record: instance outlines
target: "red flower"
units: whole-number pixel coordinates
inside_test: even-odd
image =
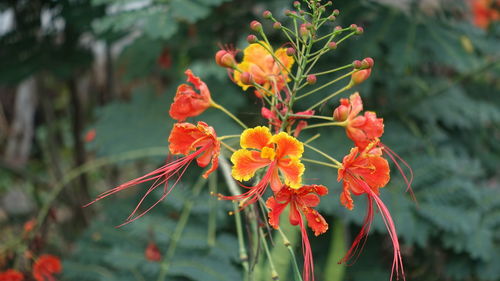
[[[193,117],[199,115],[212,105],[212,102],[210,92],[206,84],[198,77],[193,75],[192,71],[188,69],[184,72],[188,77],[187,81],[193,84],[198,93],[194,90],[192,86],[185,84],[181,84],[178,88],[172,104],[169,111],[170,116],[181,123],[189,117]]]
[[[290,211],[289,220],[292,225],[300,225],[302,236],[302,243],[304,255],[304,267],[303,276],[304,280],[314,280],[314,268],[312,252],[305,227],[303,222],[302,215],[306,218],[308,226],[312,229],[317,236],[327,231],[328,225],[323,217],[313,208],[319,204],[320,200],[319,196],[323,196],[327,194],[328,190],[325,186],[319,185],[303,186],[298,189],[293,189],[287,186],[283,187],[275,196],[268,199],[266,204],[270,210],[269,215],[269,224],[277,229],[279,225],[281,213],[287,205],[290,205]]]
[[[363,106],[361,98],[358,93],[351,95],[349,99],[341,99],[341,105],[334,110],[334,118],[339,121],[344,121],[347,135],[362,151],[369,143],[377,138],[381,137],[384,132],[383,118],[377,118],[376,113],[374,112],[365,112],[364,116],[358,114],[363,110]]]
[[[0,273],[0,281],[23,281],[24,279],[24,278],[23,274],[16,270],[10,269],[8,270]]]
[[[474,19],[473,20],[475,25],[480,28],[485,29],[489,26],[492,21],[496,21],[500,20],[500,1],[498,0],[494,4],[494,0],[471,0],[471,7]]]
[[[169,147],[170,153],[175,155],[180,154],[186,155],[159,168],[145,175],[125,183],[101,194],[93,201],[85,205],[84,207],[88,206],[108,196],[128,188],[147,182],[154,182],[139,202],[137,206],[122,225],[129,223],[141,217],[154,207],[168,195],[178,182],[192,161],[196,159],[198,166],[205,167],[211,163],[211,166],[203,175],[206,179],[210,173],[217,169],[218,165],[218,158],[220,151],[220,143],[213,128],[205,123],[200,121],[196,125],[189,123],[176,123],[173,128],[169,137]],[[150,207],[140,214],[134,217],[146,197],[155,189],[162,184],[165,184],[163,195]],[[169,181],[173,176],[177,177],[172,185],[169,187]]]
[[[51,255],[43,255],[38,258],[33,267],[33,274],[34,278],[38,281],[54,281],[56,280],[53,275],[62,272],[62,266],[59,258],[55,256]]]
[[[154,242],[150,242],[147,247],[145,251],[145,257],[147,260],[156,262],[161,260],[161,255],[160,251],[158,247]]]
[[[352,148],[350,154],[344,157],[342,166],[338,172],[338,181],[343,180],[343,191],[340,198],[342,205],[351,210],[354,206],[351,194],[357,195],[366,194],[368,201],[367,211],[362,228],[342,261],[345,262],[355,256],[362,250],[357,247],[364,245],[363,241],[369,233],[370,227],[374,216],[373,203],[374,201],[381,213],[384,222],[386,226],[393,244],[393,262],[391,280],[395,269],[398,278],[400,269],[404,280],[404,270],[401,256],[399,243],[394,223],[389,211],[379,196],[379,189],[385,186],[390,178],[388,161],[381,157],[382,149],[377,146],[379,142],[375,142],[368,145],[362,152],[359,147]]]

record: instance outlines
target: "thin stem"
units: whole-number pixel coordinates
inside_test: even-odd
[[[214,246],[216,242],[217,220],[217,204],[218,200],[215,197],[211,196],[209,200],[209,208],[208,227],[207,244],[212,247]],[[208,179],[209,183],[208,182],[210,194],[217,194],[217,173],[213,173]]]
[[[161,263],[161,267],[158,279],[158,281],[163,281],[166,277],[178,244],[180,240],[182,234],[189,219],[193,205],[194,205],[194,200],[199,194],[206,181],[204,177],[200,177],[193,187],[192,197],[188,199],[185,203],[178,222],[170,240],[169,247],[166,254]]]
[[[295,98],[296,101],[308,96],[318,91],[331,85],[332,84],[337,82],[343,79],[352,75],[356,70],[354,70],[337,78],[327,83],[302,95]]]
[[[223,136],[216,138],[220,141],[227,139],[235,138],[239,138],[242,136],[240,135],[225,135],[227,136]]]
[[[213,101],[211,102],[211,106],[220,110],[223,112],[235,121],[241,126],[245,129],[249,128],[240,120],[234,115],[225,108],[222,106],[218,104]]]
[[[316,152],[337,165],[337,168],[340,168],[342,165],[343,164],[329,155],[314,147],[308,144],[303,143],[305,144],[303,145],[310,149]]]
[[[325,102],[326,102],[337,95],[351,88],[353,84],[351,83],[349,83],[349,84],[333,93],[328,96],[324,98],[307,109],[307,110],[311,110],[318,106],[319,106]]]
[[[312,74],[313,75],[318,76],[332,73],[345,69],[350,68],[354,65],[350,64],[348,64],[346,65],[338,68],[332,69],[327,71],[319,72]]]
[[[310,119],[308,118],[316,119],[320,119],[332,121],[333,119],[334,121],[333,117],[324,116],[316,115],[309,115],[293,114],[288,115],[291,117],[296,117]]]
[[[263,228],[259,228],[259,234],[267,257],[271,268],[271,279],[274,280],[279,280],[279,276],[277,272],[271,255],[269,249],[264,233],[262,229]]]
[[[336,165],[324,162],[311,159],[303,158],[301,158],[302,161],[316,164],[337,169],[340,168]]]
[[[236,150],[224,142],[222,140],[220,143],[227,149],[234,153]]]
[[[234,213],[236,225],[238,241],[239,249],[239,255],[241,263],[245,273],[245,280],[248,280],[249,270],[248,256],[244,242],[243,231],[241,219],[241,215],[239,209],[238,203],[234,202],[233,205],[234,209]]]
[[[346,125],[347,124],[344,120],[344,122],[335,122],[321,123],[310,125],[309,125],[301,130],[303,130],[315,128],[329,126],[340,126],[342,127]]]
[[[305,144],[306,142],[306,144],[311,142],[320,137],[320,134],[319,133],[315,135],[304,142]]]

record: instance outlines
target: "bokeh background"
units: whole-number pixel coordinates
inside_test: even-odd
[[[183,70],[190,68],[207,82],[214,98],[249,124],[262,124],[260,104],[251,92],[244,93],[228,79],[226,71],[215,64],[214,55],[222,44],[231,44],[241,49],[245,47],[249,21],[260,18],[266,8],[285,23],[284,9],[291,8],[291,0],[2,0],[0,8],[0,271],[14,267],[26,273],[28,281],[33,258],[45,253],[57,255],[63,260],[63,271],[57,280],[156,280],[162,263],[158,260],[175,240],[177,247],[170,264],[167,280],[242,280],[234,221],[227,213],[233,206],[208,195],[208,189],[228,194],[221,176],[195,197],[191,189],[201,170],[192,166],[170,197],[140,220],[118,229],[113,227],[124,221],[148,186],[138,187],[86,208],[80,207],[102,191],[157,167],[165,161],[168,134],[173,123],[168,116],[168,109],[178,84],[184,80]],[[355,23],[365,28],[365,34],[349,40],[322,60],[320,70],[371,56],[376,64],[370,79],[355,89],[362,93],[366,109],[376,111],[386,122],[383,141],[412,165],[415,176],[413,187],[418,204],[406,193],[403,179],[394,170],[391,183],[381,193],[391,212],[401,239],[407,280],[500,280],[500,24],[500,2],[493,0],[359,0],[336,0],[333,5],[342,12],[331,27]],[[362,255],[353,265],[340,267],[337,263],[358,231],[364,216],[364,198],[357,198],[355,211],[347,211],[339,205],[340,188],[334,171],[313,166],[306,176],[311,182],[318,179],[330,188],[330,195],[323,199],[319,208],[330,224],[330,232],[311,239],[315,259],[317,280],[389,281],[392,257],[391,244],[381,219],[376,219]],[[347,153],[350,144],[342,129],[319,129],[322,136],[315,144],[339,158]],[[215,127],[219,135],[240,133],[238,126],[215,110],[209,110],[200,117]],[[277,240],[272,252],[282,280],[291,280],[289,255]],[[256,260],[256,280],[271,280],[266,261]],[[264,20],[264,27],[276,47],[285,44],[284,38]],[[297,228],[286,228],[300,258],[300,234]],[[330,115],[337,100],[321,107],[321,114]],[[174,233],[190,214],[178,242]],[[162,195],[159,191],[149,199],[151,204]]]

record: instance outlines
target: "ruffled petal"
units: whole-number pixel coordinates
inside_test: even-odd
[[[352,210],[354,206],[350,191],[349,191],[350,189],[347,183],[344,180],[344,187],[342,192],[340,196],[340,200],[341,204],[347,208],[347,209]]]
[[[298,158],[286,158],[279,160],[278,165],[280,171],[285,180],[285,184],[289,186],[294,189],[299,189],[302,185],[302,176],[304,172],[305,168]]]
[[[171,154],[182,154],[186,155],[194,150],[193,144],[198,138],[203,136],[199,131],[199,130],[194,124],[188,123],[175,123],[168,139],[169,143],[169,149]]]
[[[268,159],[262,159],[259,155],[260,153],[256,151],[252,151],[244,149],[240,149],[233,153],[231,157],[231,162],[234,164],[232,170],[232,176],[237,180],[242,181],[246,181],[252,178],[257,170],[264,167],[268,166],[272,161]]]
[[[240,144],[242,148],[249,148],[262,150],[266,146],[268,145],[272,137],[270,130],[266,127],[262,126],[257,126],[257,127],[244,130],[241,136],[240,140]]]
[[[277,150],[277,158],[289,157],[293,157],[300,158],[304,151],[304,147],[302,143],[295,138],[291,136],[284,132],[280,133],[272,137],[271,142],[276,144]]]
[[[324,233],[328,230],[328,224],[322,215],[317,211],[313,209],[307,209],[309,210],[305,211],[305,216],[308,223],[308,226],[313,230],[315,235],[317,236]]]
[[[276,229],[279,227],[280,220],[280,216],[285,208],[288,204],[289,202],[280,203],[273,197],[269,197],[266,203],[267,206],[270,210],[268,214],[269,218],[269,224]]]

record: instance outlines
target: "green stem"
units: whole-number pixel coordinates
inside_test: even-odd
[[[271,270],[271,279],[274,280],[279,280],[279,276],[276,270],[271,253],[270,253],[268,245],[263,231],[262,228],[259,228],[259,233],[262,243],[264,247],[265,252],[268,259]]]
[[[243,230],[242,226],[240,210],[239,211],[238,203],[234,202],[233,205],[234,209],[234,213],[236,225],[238,241],[239,249],[239,255],[242,266],[244,270],[244,280],[248,280],[249,274],[249,269],[248,256],[244,242]]]
[[[192,193],[192,197],[188,199],[185,203],[178,222],[170,240],[169,247],[166,254],[161,263],[161,267],[158,279],[158,281],[162,281],[166,278],[171,262],[176,250],[182,234],[189,219],[194,202],[194,200],[199,194],[206,181],[204,177],[200,177],[198,181],[194,185]]]
[[[310,125],[309,125],[301,130],[303,130],[315,128],[329,126],[340,126],[342,127],[346,125],[346,124],[345,120],[344,122],[333,122],[321,123]]]
[[[334,83],[352,75],[356,70],[354,70],[337,78],[321,86],[306,93],[302,95],[295,98],[296,101],[308,96],[324,88],[329,86]]]
[[[342,163],[341,163],[337,160],[327,154],[316,148],[308,144],[303,143],[305,144],[303,145],[310,149],[316,152],[332,162],[337,165],[337,168],[340,168],[342,165]]]
[[[236,122],[245,129],[247,129],[247,126],[240,120],[234,115],[225,108],[222,106],[218,104],[213,101],[211,102],[211,106],[215,108],[220,110],[235,121]]]
[[[313,105],[308,108],[307,110],[311,110],[320,105],[326,102],[337,95],[349,89],[353,86],[352,83],[349,83],[349,84],[333,93],[329,95]]]
[[[311,159],[303,158],[301,158],[302,161],[312,163],[319,165],[320,165],[337,169],[340,168],[336,165],[324,162]]]
[[[328,74],[339,71],[345,69],[353,67],[353,65],[351,64],[347,64],[347,65],[337,68],[326,71],[315,73],[312,75],[318,76]]]
[[[208,203],[209,203],[208,229],[207,242],[210,247],[214,246],[216,242],[217,220],[217,201],[218,201],[215,197],[211,196]],[[213,173],[208,179],[209,183],[208,182],[210,194],[217,194],[217,173]]]
[[[335,218],[332,223],[333,229],[331,233],[331,240],[329,250],[329,254],[326,261],[325,271],[323,280],[328,281],[340,281],[344,280],[345,270],[346,272],[346,266],[339,263],[347,249],[346,244],[346,228],[345,224],[342,220]]]

